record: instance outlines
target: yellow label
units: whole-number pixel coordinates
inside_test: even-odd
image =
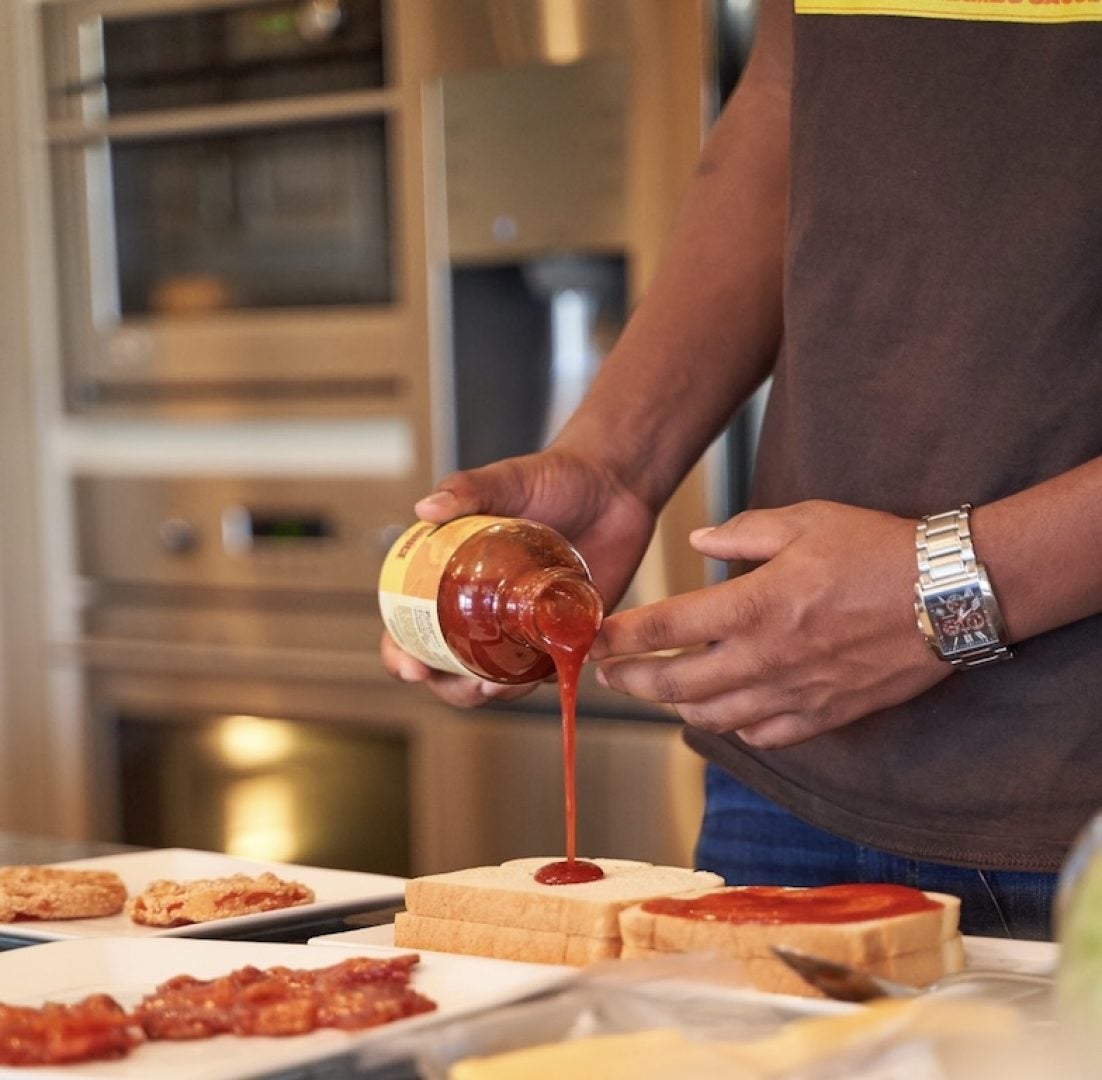
[[[795,0],[795,12],[802,15],[882,15],[963,20],[1035,23],[1060,23],[1102,20],[1102,0]]]
[[[439,526],[419,521],[405,531],[392,546],[382,565],[379,582],[379,606],[388,633],[402,649],[434,668],[461,674],[471,674],[447,646],[439,618],[437,599],[440,584],[446,565],[462,543],[487,527],[507,519],[485,515],[470,515]]]

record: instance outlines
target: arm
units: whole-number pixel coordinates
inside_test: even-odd
[[[755,46],[743,78],[710,134],[654,282],[597,376],[587,397],[553,445],[601,462],[655,511],[661,507],[691,466],[771,370],[782,333],[781,297],[788,182],[789,101],[792,59],[792,5],[762,4]]]
[[[1102,611],[1102,456],[1054,478],[974,511],[973,520],[976,548],[987,567],[1012,641],[1020,641]]]

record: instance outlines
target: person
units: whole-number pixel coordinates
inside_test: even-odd
[[[659,270],[578,409],[546,450],[448,476],[414,509],[430,523],[473,512],[535,517],[576,542],[612,608],[622,596],[672,491],[749,395],[772,375],[749,510],[691,533],[694,551],[732,566],[726,581],[609,616],[591,655],[607,687],[678,710],[687,741],[708,760],[706,806],[695,859],[733,883],[809,884],[889,880],[960,894],[965,933],[1047,938],[1056,873],[1076,832],[1102,803],[1102,123],[1095,92],[1102,72],[1102,25],[1097,20],[1044,24],[1053,7],[940,0],[870,3],[764,0],[748,68],[710,133]],[[989,663],[966,669],[941,658],[916,622],[919,522],[970,538],[995,595],[981,610],[940,610],[943,654],[975,623]],[[382,659],[395,678],[426,682],[443,700],[469,707],[502,689],[430,671],[384,639]],[[1056,6],[1065,19],[1098,5]]]

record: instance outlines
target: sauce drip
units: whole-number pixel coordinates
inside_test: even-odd
[[[572,590],[551,588],[540,599],[536,621],[557,670],[561,705],[566,845],[566,861],[547,864],[536,873],[536,880],[547,885],[573,884],[594,881],[605,876],[599,865],[576,858],[576,787],[575,748],[577,691],[582,665],[599,629],[600,616]]]
[[[587,883],[603,878],[604,873],[599,865],[585,860],[575,858],[546,864],[535,873],[535,881],[547,885],[559,885]]]
[[[682,899],[669,897],[645,901],[643,907],[647,912],[715,922],[771,924],[804,923],[841,923],[908,914],[937,909],[940,905],[919,890],[904,886],[888,884],[844,884],[811,888],[785,888],[769,886],[749,886]]]

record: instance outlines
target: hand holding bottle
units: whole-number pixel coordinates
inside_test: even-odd
[[[654,513],[610,471],[577,454],[552,448],[540,453],[510,459],[478,469],[455,473],[442,479],[433,493],[415,505],[418,518],[439,525],[465,515],[484,514],[531,519],[551,526],[573,543],[585,558],[595,583],[611,609],[625,590],[647,546],[654,527]],[[406,682],[425,682],[438,696],[456,706],[473,706],[490,698],[508,700],[528,692],[532,685],[516,687],[434,670],[401,650],[386,633],[380,649],[384,665],[392,676]]]

